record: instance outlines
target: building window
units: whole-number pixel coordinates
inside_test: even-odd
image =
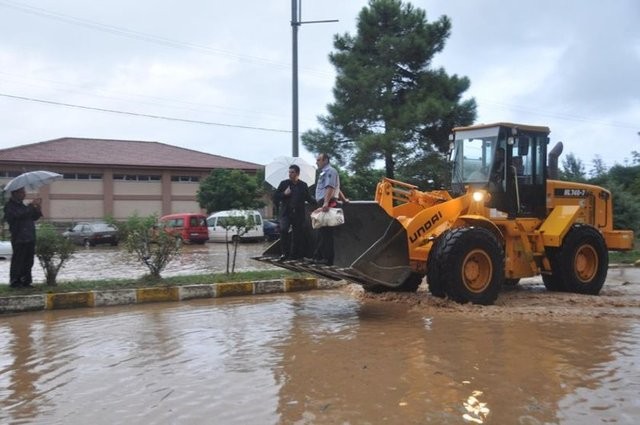
[[[16,177],[21,174],[23,174],[19,171],[10,171],[0,170],[0,178],[11,178]]]
[[[158,181],[162,180],[160,175],[143,175],[123,174],[113,174],[113,180],[136,181],[141,182]]]
[[[197,176],[172,176],[171,179],[172,182],[191,182],[195,183],[199,182],[200,178]]]
[[[102,174],[92,173],[63,173],[63,179],[66,180],[102,180]]]

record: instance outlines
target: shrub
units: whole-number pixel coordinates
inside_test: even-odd
[[[68,259],[72,257],[76,248],[71,242],[58,233],[53,225],[45,223],[38,226],[36,234],[36,244],[35,253],[45,273],[46,284],[50,286],[55,286],[58,273]]]
[[[174,257],[180,254],[180,244],[177,244],[175,239],[157,226],[158,217],[154,215],[142,217],[135,214],[128,218],[124,227],[127,233],[124,242],[125,247],[129,253],[135,254],[136,259],[146,265],[149,270],[149,276],[153,279],[159,279],[161,273]]]

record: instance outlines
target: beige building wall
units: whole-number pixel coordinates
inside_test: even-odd
[[[136,214],[140,216],[146,216],[154,214],[161,215],[161,210],[162,204],[161,200],[132,200],[114,201],[114,213],[113,215],[116,220],[124,220],[128,217]]]
[[[59,167],[52,165],[41,169],[50,169],[66,176],[76,173],[77,179],[66,178],[45,186],[38,191],[27,194],[27,200],[40,196],[43,200],[43,211],[45,220],[56,222],[75,222],[85,220],[101,220],[108,216],[118,220],[124,220],[134,214],[145,216],[155,214],[159,216],[172,213],[185,212],[194,212],[207,213],[199,205],[196,199],[196,195],[200,181],[207,176],[208,172],[199,170],[135,169],[117,169],[109,167],[102,168],[94,167],[90,169],[79,167]],[[8,177],[0,177],[0,184],[6,184],[12,179]],[[14,167],[8,167],[4,169],[19,172],[25,171]],[[272,208],[266,207],[262,212],[267,216],[272,215],[267,213]],[[150,177],[141,182],[143,176]],[[265,199],[270,206],[271,199]],[[85,178],[80,178],[81,173]]]
[[[67,221],[97,220],[104,218],[104,202],[100,200],[72,199],[55,199],[50,201],[48,211],[43,211],[46,220],[61,221],[63,217]]]

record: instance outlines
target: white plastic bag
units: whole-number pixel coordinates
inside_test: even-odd
[[[311,213],[312,227],[315,229],[322,227],[331,227],[340,225],[345,223],[343,211],[341,208],[330,208],[327,212],[323,212],[322,209],[317,209]]]

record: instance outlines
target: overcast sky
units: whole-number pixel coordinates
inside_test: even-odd
[[[0,149],[63,137],[109,138],[155,141],[266,165],[275,156],[292,154],[291,117],[291,0],[206,1],[202,0],[125,0],[95,1],[65,0],[0,0]],[[429,22],[445,14],[452,20],[452,33],[443,52],[434,61],[449,73],[470,77],[472,85],[467,94],[478,102],[478,123],[510,121],[551,127],[551,142],[564,141],[564,155],[572,151],[589,169],[596,154],[609,166],[631,160],[631,152],[640,150],[640,0],[548,0],[526,1],[474,0],[416,0],[411,3],[426,10]],[[326,113],[326,105],[331,102],[335,73],[328,60],[335,33],[355,33],[357,13],[368,3],[364,0],[302,0],[302,21],[338,19],[337,23],[304,24],[299,31],[299,97],[300,133],[318,127],[316,117]],[[313,158],[300,144],[300,156],[313,163]]]

